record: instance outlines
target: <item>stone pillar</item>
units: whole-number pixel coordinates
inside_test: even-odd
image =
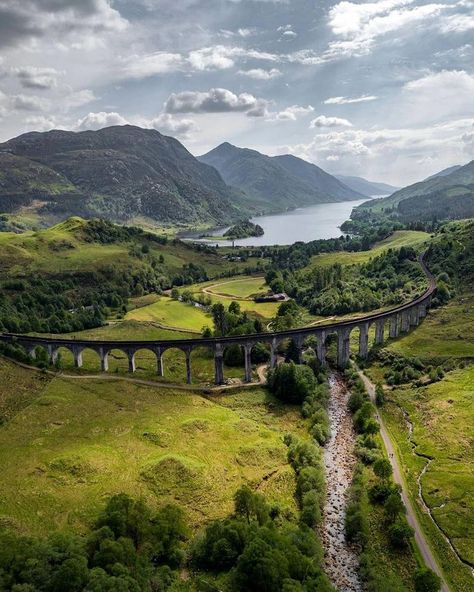
[[[343,329],[338,329],[337,334],[338,339],[337,348],[337,364],[340,369],[344,369],[348,365],[350,357],[350,330],[345,328],[341,328]]]
[[[390,327],[389,332],[390,330],[390,338],[393,339],[397,337],[398,337],[399,323],[398,324],[399,318],[397,314],[394,314],[390,319]]]
[[[271,344],[270,368],[272,369],[276,368],[277,364],[277,357],[278,353],[277,350],[278,344],[276,338],[273,338]]]
[[[423,303],[419,305],[418,310],[419,317],[420,319],[425,318],[427,313],[426,309],[426,305],[427,304]]]
[[[155,349],[155,354],[157,358],[157,372],[158,376],[163,377],[164,375],[163,355],[161,349]]]
[[[215,363],[215,384],[220,385],[224,383],[224,374],[223,353],[223,349],[221,344],[217,343],[215,347],[214,355]]]
[[[359,354],[358,354],[361,359],[366,359],[368,356],[368,349],[369,335],[368,337],[369,329],[369,323],[362,323],[359,327]]]
[[[245,344],[244,347],[245,370],[245,382],[251,382],[252,380],[252,370],[251,357],[252,345],[254,344]]]
[[[401,331],[405,333],[409,331],[410,326],[410,322],[409,311],[404,311],[402,312],[401,323]]]
[[[384,340],[384,329],[385,319],[381,319],[381,320],[376,321],[375,330],[376,328],[375,339],[375,345],[379,345],[383,344]]]
[[[302,365],[303,361],[302,350],[303,343],[303,339],[301,336],[297,336],[293,338],[293,339],[297,352],[297,363]]]
[[[416,306],[410,310],[410,325],[412,326],[416,326],[419,324],[418,307]]]
[[[47,347],[50,364],[53,365],[55,364],[58,358],[58,352],[56,348],[52,345],[48,345]]]
[[[35,360],[36,358],[36,347],[35,345],[31,345],[27,347],[27,350],[28,354],[32,360]]]
[[[326,358],[326,334],[323,330],[323,332],[317,334],[317,344],[316,353],[318,360],[323,367],[327,365]]]
[[[75,347],[73,350],[74,362],[74,366],[77,368],[81,368],[83,364],[82,349]]]
[[[186,380],[187,384],[191,384],[192,377],[191,376],[191,348],[185,350],[186,362]]]
[[[135,359],[135,352],[133,351],[129,351],[127,352],[128,360],[128,371],[133,374],[136,370]]]
[[[108,351],[103,348],[100,348],[99,353],[101,365],[101,368],[102,372],[107,372],[109,368],[108,361]]]

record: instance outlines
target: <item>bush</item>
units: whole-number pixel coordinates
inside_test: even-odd
[[[291,403],[303,403],[306,397],[313,393],[317,385],[316,379],[312,371],[309,367],[302,365],[297,365],[292,362],[280,364],[268,374],[268,386],[278,399]]]
[[[441,588],[441,580],[438,575],[431,570],[427,568],[421,568],[416,571],[414,578],[415,588],[416,592],[438,592]]]
[[[409,540],[414,534],[414,530],[410,527],[408,523],[404,517],[399,517],[389,528],[388,532],[389,536],[390,542],[394,547],[399,548],[407,548]]]

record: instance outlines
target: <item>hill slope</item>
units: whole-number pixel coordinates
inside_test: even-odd
[[[369,181],[361,177],[351,176],[335,175],[335,178],[339,180],[353,190],[370,197],[374,197],[384,195],[389,195],[401,189],[384,183]]]
[[[400,190],[385,198],[361,205],[359,209],[378,211],[396,210],[406,216],[414,216],[420,219],[430,219],[434,217],[451,218],[474,217],[473,203],[474,199],[474,160],[464,166],[457,168],[447,174],[439,174]]]
[[[158,131],[130,126],[115,126],[96,131],[74,132],[55,130],[43,133],[34,132],[25,134],[0,145],[0,211],[11,212],[22,206],[36,205],[42,213],[51,213],[62,219],[71,215],[102,216],[117,221],[126,221],[140,215],[161,222],[215,223],[235,219],[239,213],[238,203],[241,196],[226,185],[216,170],[198,161],[176,139],[162,135]]]
[[[224,143],[208,153],[199,157],[200,161],[216,168],[228,184],[240,189],[263,210],[281,211],[290,208],[339,201],[362,199],[364,196],[352,191],[316,166],[291,156],[270,157],[253,150],[236,147],[228,143]]]

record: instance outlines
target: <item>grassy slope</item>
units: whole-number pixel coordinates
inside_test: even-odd
[[[184,506],[191,524],[196,527],[213,518],[224,516],[231,510],[233,492],[243,481],[265,491],[270,498],[294,509],[294,475],[286,461],[286,448],[282,440],[284,432],[304,430],[298,409],[281,406],[260,389],[211,399],[195,394],[160,390],[129,384],[100,381],[82,382],[55,378],[33,403],[0,428],[0,464],[2,468],[0,487],[0,519],[25,531],[40,534],[56,529],[83,530],[93,514],[103,503],[104,496],[121,491],[144,497],[154,508],[173,499]],[[4,365],[0,369],[0,388],[4,388]]]
[[[162,297],[156,302],[150,305],[135,309],[127,313],[126,320],[147,321],[153,321],[168,327],[174,327],[187,330],[200,332],[205,325],[212,327],[213,323],[211,315],[198,307],[178,301],[173,300],[168,297]]]
[[[2,253],[0,264],[0,272],[5,271],[12,275],[23,274],[27,271],[32,272],[53,273],[84,270],[89,271],[111,264],[118,266],[137,265],[137,259],[129,254],[131,243],[125,242],[111,244],[89,243],[81,237],[80,232],[85,222],[79,218],[72,218],[64,222],[45,230],[35,232],[29,231],[21,234],[7,233],[0,233],[0,246]],[[171,273],[179,272],[184,264],[193,263],[204,265],[211,277],[230,269],[239,271],[248,265],[252,265],[252,261],[229,263],[219,255],[197,252],[179,241],[161,245],[150,242],[150,252],[164,257],[163,267]],[[61,248],[61,241],[68,241],[72,248]]]
[[[403,246],[420,247],[430,236],[429,234],[421,231],[411,231],[406,230],[395,232],[388,238],[375,245],[373,249],[354,253],[344,252],[337,252],[318,255],[313,257],[310,266],[313,267],[316,265],[320,266],[331,265],[338,263],[345,265],[361,264],[366,262],[390,248],[400,248]]]
[[[463,559],[474,564],[474,520],[474,456],[472,444],[474,440],[474,386],[474,368],[471,364],[474,354],[473,325],[474,327],[473,295],[463,295],[442,308],[432,311],[417,329],[385,346],[400,354],[419,357],[428,363],[448,358],[468,360],[468,367],[447,374],[442,381],[420,388],[408,386],[398,388],[387,393],[389,401],[383,411],[386,422],[398,449],[405,471],[405,475],[423,526],[455,591],[464,592],[472,589],[473,579],[469,569],[460,563],[439,530],[429,517],[418,498],[418,480],[427,463],[426,459],[414,454],[412,444],[416,442],[416,453],[434,458],[421,479],[424,502],[433,510],[433,516]],[[375,364],[369,371],[374,379],[383,379],[383,370]],[[413,426],[413,434],[410,439],[410,421]]]

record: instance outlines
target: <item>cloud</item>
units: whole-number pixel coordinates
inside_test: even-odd
[[[10,100],[12,108],[16,110],[25,111],[46,111],[49,106],[49,101],[45,99],[36,96],[19,94],[11,97]]]
[[[189,138],[192,133],[198,131],[198,127],[194,121],[190,119],[177,119],[167,113],[162,113],[157,117],[152,119],[144,124],[144,127],[150,127],[155,129],[166,135],[169,135],[185,139]]]
[[[277,78],[282,76],[282,72],[278,69],[274,68],[267,70],[260,68],[254,68],[256,69],[244,70],[239,70],[238,73],[240,75],[246,76],[255,80],[260,80],[265,81]]]
[[[410,81],[404,85],[400,100],[400,106],[403,112],[407,114],[406,119],[416,122],[436,122],[448,117],[470,116],[473,112],[474,80],[474,75],[462,70],[443,70],[439,72],[430,73],[418,79]]]
[[[380,0],[376,2],[366,2],[358,3],[346,1],[339,2],[330,9],[328,24],[332,31],[339,39],[331,41],[327,49],[321,56],[321,60],[325,62],[343,58],[366,55],[370,53],[378,40],[390,33],[392,34],[399,31],[405,34],[411,30],[410,28],[419,23],[425,24],[439,16],[448,5],[439,3],[432,3],[412,6],[415,0]]]
[[[184,69],[185,61],[182,55],[177,53],[159,52],[146,55],[133,55],[126,60],[122,65],[119,71],[120,77],[136,79],[141,79],[156,75],[179,71]]]
[[[165,112],[174,114],[179,113],[212,113],[235,112],[242,112],[253,117],[261,117],[267,114],[268,101],[254,97],[251,93],[242,93],[238,95],[229,90],[221,88],[213,88],[206,92],[192,91],[171,94],[165,103]]]
[[[87,115],[78,121],[75,127],[78,131],[91,130],[97,130],[106,127],[118,125],[125,125],[129,123],[126,119],[116,112],[91,112]]]
[[[28,39],[42,38],[46,36],[59,37],[69,36],[77,33],[83,36],[89,33],[96,35],[106,32],[115,31],[122,31],[127,27],[128,23],[113,6],[107,0],[3,0],[0,3],[0,46],[4,47],[17,45]]]
[[[310,126],[311,129],[318,128],[345,127],[353,127],[352,123],[346,119],[337,117],[328,117],[321,115],[311,121]]]
[[[31,66],[27,66],[28,67],[13,68],[11,72],[17,76],[22,87],[30,89],[48,90],[57,86],[57,78],[60,73],[54,68],[43,68]]]
[[[363,95],[364,96],[350,98],[342,96],[334,97],[329,98],[324,101],[324,104],[329,104],[340,105],[358,103],[368,102],[373,101],[378,99],[378,97],[374,95]]]
[[[306,107],[295,105],[293,105],[277,113],[275,118],[278,120],[289,121],[296,121],[300,117],[308,114],[314,111],[314,109],[310,104]]]

